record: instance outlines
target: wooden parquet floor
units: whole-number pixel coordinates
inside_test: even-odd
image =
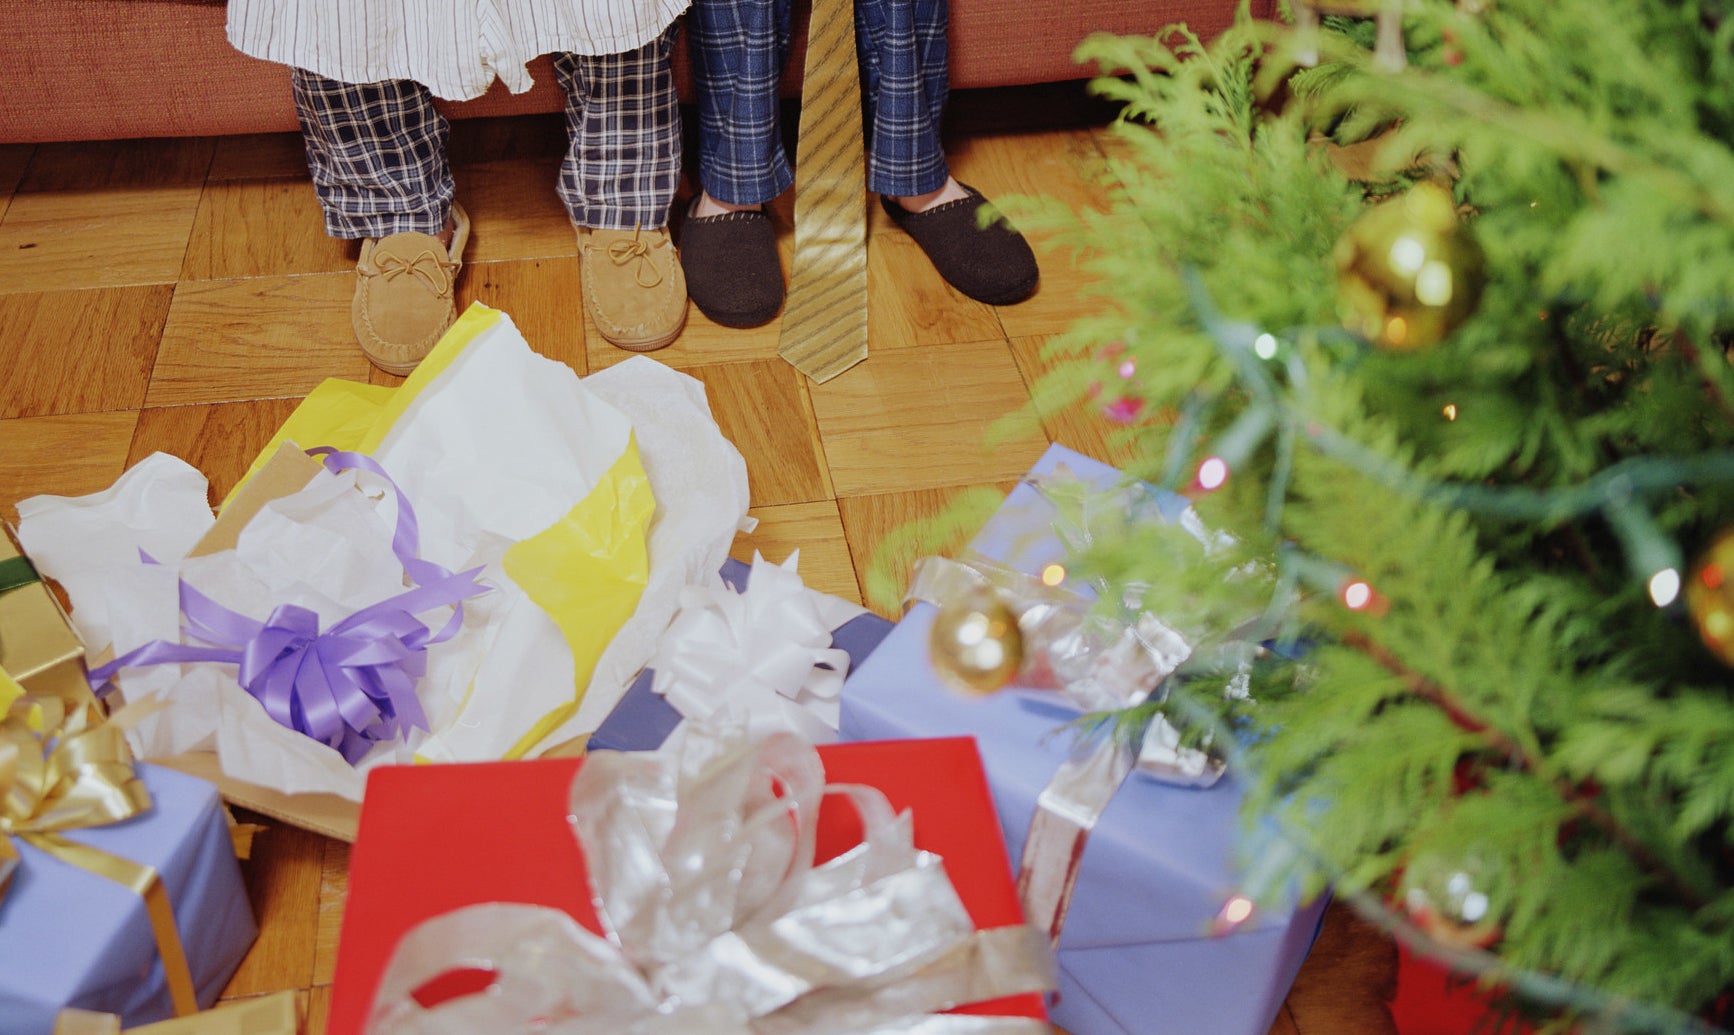
[[[158,449],[182,456],[210,476],[214,500],[225,494],[296,401],[327,376],[397,383],[368,365],[351,338],[349,311],[356,246],[324,236],[298,136],[290,135],[0,146],[0,444],[0,519],[16,521],[15,502],[36,493],[81,494],[105,488],[129,465]],[[745,331],[715,326],[694,309],[682,337],[654,357],[704,381],[718,422],[747,458],[757,529],[734,552],[779,560],[799,547],[801,573],[815,588],[857,601],[873,548],[893,526],[935,511],[963,487],[1009,487],[1052,440],[1113,462],[1109,424],[1088,411],[1015,419],[1042,367],[1041,344],[1096,303],[1068,245],[1033,234],[1044,276],[1038,295],[1017,307],[989,308],[953,292],[875,204],[870,227],[870,360],[826,385],[813,385],[776,356],[776,324]],[[627,358],[586,327],[578,299],[577,243],[552,188],[565,135],[558,116],[457,121],[452,144],[459,194],[474,223],[458,304],[478,300],[509,312],[534,348],[586,374]],[[347,845],[272,823],[244,867],[263,933],[225,995],[236,999],[291,988],[304,993],[310,1035],[322,1035],[346,889]],[[992,197],[1043,194],[1080,210],[1097,202],[1105,142],[1097,111],[1065,89],[959,96],[950,153],[956,175]],[[1329,1018],[1332,1006],[1388,999],[1389,946],[1337,913],[1273,1033],[1381,1031],[1375,1023]],[[775,209],[787,264],[790,198]]]

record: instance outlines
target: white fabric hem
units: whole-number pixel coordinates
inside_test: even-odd
[[[579,33],[561,33],[535,37],[525,43],[521,60],[517,55],[497,55],[500,64],[486,56],[473,68],[432,67],[432,57],[370,62],[328,62],[324,57],[306,52],[314,41],[284,39],[294,32],[278,32],[253,26],[253,33],[243,34],[232,19],[227,26],[228,41],[238,50],[254,58],[303,69],[340,82],[360,84],[407,79],[425,85],[436,98],[456,103],[476,99],[488,92],[496,78],[513,94],[523,94],[536,85],[527,65],[541,55],[566,53],[595,56],[622,54],[639,49],[662,35],[690,7],[690,0],[664,0],[655,7],[661,23],[657,28],[611,37],[601,37]]]

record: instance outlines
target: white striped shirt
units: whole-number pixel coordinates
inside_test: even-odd
[[[540,54],[568,52],[597,55],[631,52],[656,38],[687,8],[690,0],[229,0],[227,34],[235,48],[253,57],[303,68],[329,78],[354,84],[404,78],[422,83],[439,97],[457,101],[482,95],[497,76],[515,94],[534,85],[525,65]]]

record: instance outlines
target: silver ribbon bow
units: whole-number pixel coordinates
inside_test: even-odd
[[[604,938],[591,934],[558,909],[514,904],[481,904],[436,917],[406,934],[384,975],[368,1029],[374,1035],[471,1035],[475,1032],[562,1035],[897,1035],[1048,1035],[1050,1026],[1031,1018],[937,1014],[952,1006],[1053,988],[1052,962],[1041,933],[1025,925],[976,931],[938,857],[914,848],[909,814],[895,815],[881,793],[870,787],[825,785],[822,765],[810,745],[786,733],[745,745],[689,723],[683,741],[656,753],[600,753],[588,757],[572,787],[570,818],[585,853]],[[845,795],[862,815],[863,843],[823,865],[812,865],[819,802],[827,795]],[[489,993],[462,997],[425,1009],[411,995],[426,982],[453,969],[483,969],[495,974]]]

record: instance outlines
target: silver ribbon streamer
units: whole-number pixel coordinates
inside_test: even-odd
[[[936,1015],[957,1005],[1053,988],[1052,960],[1042,933],[1027,925],[976,931],[937,857],[914,847],[909,815],[895,815],[881,793],[870,787],[825,785],[821,763],[811,746],[785,733],[746,745],[690,723],[685,737],[656,753],[601,753],[588,757],[573,785],[569,817],[584,849],[604,938],[591,934],[562,912],[537,905],[487,904],[454,911],[421,924],[404,937],[384,975],[368,1030],[375,1035],[471,1035],[475,1032],[562,1035],[899,1035],[1048,1035],[1050,1026],[1031,1018]],[[862,844],[818,867],[812,864],[818,806],[827,795],[845,795],[862,815]],[[491,989],[424,1009],[410,993],[455,968],[492,971]]]
[[[1196,646],[1184,633],[1142,608],[1142,592],[1130,586],[1114,615],[1102,615],[1087,597],[975,553],[959,561],[930,556],[917,561],[907,599],[940,604],[986,584],[1017,614],[1026,658],[1015,684],[1023,689],[1053,691],[1081,712],[1123,710],[1165,692],[1164,681],[1192,656]],[[1226,773],[1223,761],[1209,752],[1182,745],[1180,732],[1161,714],[1154,716],[1137,750],[1109,736],[1082,743],[1041,792],[1022,852],[1018,886],[1027,921],[1046,932],[1052,944],[1058,945],[1090,832],[1128,776],[1136,770],[1162,782],[1189,788],[1211,788]],[[1132,482],[1103,491],[1084,484],[1062,464],[1052,474],[1028,478],[1028,483],[1055,505],[1054,531],[1073,553],[1082,550],[1110,529],[1123,529],[1140,522],[1165,521],[1149,489]],[[1245,698],[1254,646],[1233,636],[1216,653],[1227,655],[1237,672],[1228,694]],[[1176,520],[1208,552],[1226,537],[1209,532],[1189,507]]]

